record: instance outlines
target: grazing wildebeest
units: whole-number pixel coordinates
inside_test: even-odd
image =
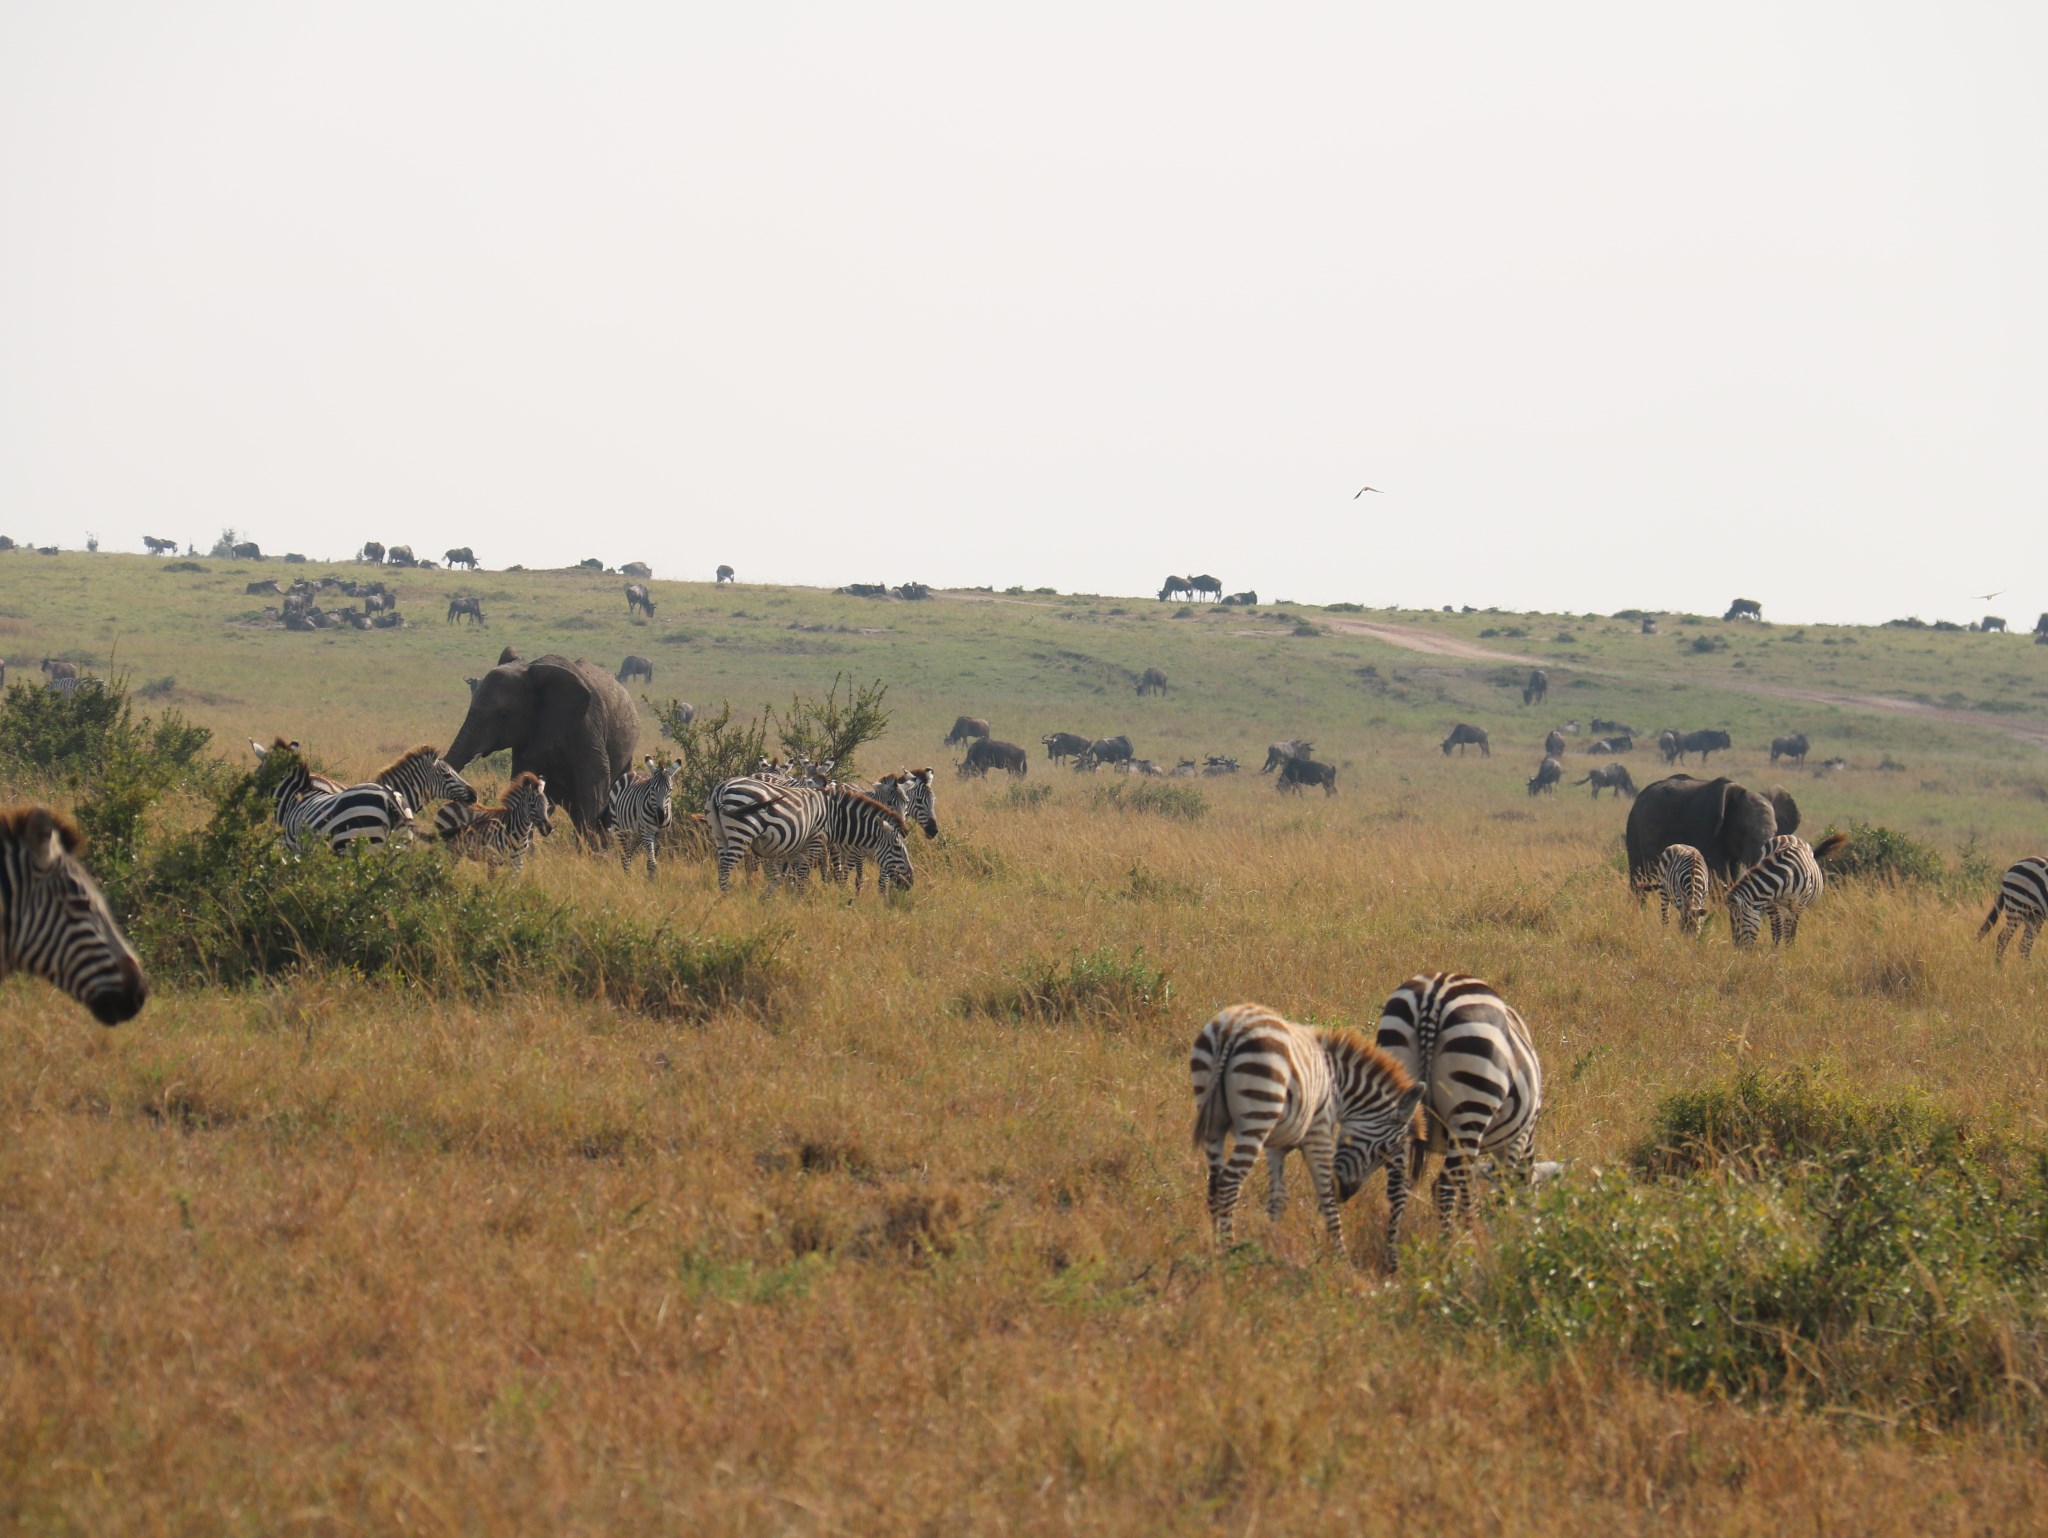
[[[1532,703],[1542,703],[1547,696],[1548,684],[1547,673],[1539,668],[1531,672],[1522,692],[1523,705],[1527,706]]]
[[[386,553],[386,560],[391,566],[412,567],[419,565],[410,545],[390,546]]]
[[[1566,750],[1566,743],[1563,734],[1556,729],[1552,729],[1546,737],[1544,745],[1544,753],[1549,756],[1562,756]]]
[[[1166,673],[1155,667],[1147,667],[1141,676],[1137,685],[1137,692],[1140,696],[1156,692],[1161,693],[1168,692],[1168,683]]]
[[[633,561],[624,564],[620,569],[620,574],[632,578],[643,580],[651,579],[652,574],[650,565],[643,561]]]
[[[51,681],[66,679],[77,681],[81,676],[79,666],[74,662],[54,660],[46,656],[41,662],[41,669]]]
[[[1755,600],[1737,597],[1732,603],[1724,617],[1724,621],[1732,620],[1741,617],[1761,622],[1761,604]]]
[[[1618,799],[1624,793],[1632,800],[1638,792],[1626,765],[1612,764],[1595,767],[1587,776],[1575,785],[1592,785],[1592,796],[1596,801],[1602,788],[1613,790]]]
[[[653,677],[653,669],[650,659],[636,655],[628,655],[624,659],[617,675],[618,681],[622,683],[634,677],[643,677],[651,684]]]
[[[1280,766],[1276,787],[1281,792],[1299,793],[1304,786],[1321,785],[1327,797],[1336,794],[1336,772],[1333,766],[1310,759],[1290,758]]]
[[[262,561],[264,558],[259,546],[252,541],[233,544],[231,551],[232,556],[236,559]]]
[[[1193,598],[1193,588],[1185,577],[1169,574],[1158,594],[1160,601],[1167,601],[1177,596],[1183,595]]]
[[[1028,757],[1023,747],[988,737],[974,739],[969,745],[965,759],[958,767],[962,777],[984,775],[991,769],[1001,769],[1021,778],[1028,773]]]
[[[1979,629],[1984,632],[1997,632],[2004,633],[2008,631],[2007,621],[2002,617],[1986,615],[1980,622]]]
[[[370,541],[364,543],[359,553],[359,560],[367,563],[380,564],[384,561],[385,548],[380,542]]]
[[[1599,739],[1589,745],[1586,750],[1590,755],[1611,755],[1633,752],[1633,738],[1626,735],[1617,735],[1612,737]]]
[[[1042,737],[1041,741],[1046,750],[1049,761],[1056,762],[1087,752],[1091,744],[1090,740],[1078,734],[1067,732],[1054,732]]]
[[[730,565],[721,564],[716,568],[715,579],[715,584],[722,584],[735,581],[734,569]]]
[[[474,571],[478,563],[470,546],[452,548],[444,552],[443,562],[450,568],[462,566]]]
[[[1463,722],[1456,724],[1449,735],[1439,747],[1447,757],[1455,746],[1461,757],[1467,745],[1481,746],[1483,756],[1490,757],[1490,747],[1487,732],[1482,729]]]
[[[1676,729],[1666,729],[1659,734],[1657,741],[1658,749],[1667,763],[1675,762],[1680,751],[1681,735]]]
[[[1206,574],[1191,576],[1188,580],[1188,584],[1196,596],[1207,594],[1213,599],[1220,601],[1224,586],[1216,577]]]
[[[1269,745],[1268,757],[1260,773],[1268,773],[1292,759],[1311,759],[1314,745],[1306,739],[1286,739]]]
[[[984,739],[990,735],[989,723],[984,719],[962,715],[957,717],[951,730],[944,740],[944,745],[952,745],[973,739]]]
[[[1682,763],[1687,753],[1698,753],[1703,764],[1712,751],[1731,749],[1732,744],[1730,736],[1726,731],[1708,729],[1687,732],[1680,738],[1678,758]]]
[[[630,616],[637,609],[644,611],[647,618],[652,619],[655,613],[655,606],[644,583],[627,584],[624,590]]]
[[[1528,793],[1532,797],[1540,793],[1553,793],[1563,773],[1562,765],[1556,757],[1547,755],[1541,761],[1536,775],[1527,782]]]
[[[478,599],[474,597],[458,597],[450,600],[447,616],[447,622],[453,622],[460,617],[467,616],[474,623],[480,625],[486,622]]]
[[[1775,765],[1781,757],[1794,760],[1803,765],[1809,749],[1808,737],[1802,732],[1773,739],[1771,746],[1771,762]]]
[[[1095,739],[1084,754],[1077,756],[1075,768],[1086,767],[1092,769],[1104,763],[1120,763],[1129,761],[1135,756],[1133,747],[1127,735],[1120,734],[1114,737]]]
[[[148,553],[154,556],[160,556],[166,553],[175,553],[178,543],[174,540],[167,540],[152,536],[143,536],[143,542]]]

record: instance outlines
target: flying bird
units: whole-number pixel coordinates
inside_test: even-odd
[[[1997,590],[1996,592],[1979,595],[1970,595],[1974,598],[1980,599],[1984,601],[1989,601],[2001,595],[2008,590]]]
[[[1380,489],[1369,486],[1363,486],[1358,493],[1354,493],[1354,500],[1358,499],[1367,491],[1378,493]]]

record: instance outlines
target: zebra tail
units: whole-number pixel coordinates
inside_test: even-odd
[[[1846,833],[1838,832],[1829,835],[1812,849],[1817,862],[1824,862],[1848,844],[1850,836]]]
[[[1994,929],[2002,914],[2004,906],[2004,895],[2002,891],[1995,898],[1990,911],[1974,938],[1980,940]]]
[[[1229,1127],[1229,1116],[1224,1084],[1230,1061],[1231,1049],[1227,1046],[1215,1061],[1211,1079],[1202,1100],[1198,1103],[1192,1133],[1193,1146],[1204,1150],[1212,1143],[1220,1140]]]

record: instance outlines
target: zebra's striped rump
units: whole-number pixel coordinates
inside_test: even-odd
[[[0,976],[19,969],[43,978],[87,1007],[102,1025],[115,1026],[137,1015],[146,1000],[148,987],[141,965],[94,882],[78,858],[84,838],[69,820],[45,807],[30,806],[0,811]]]
[[[373,782],[350,785],[334,793],[318,791],[298,744],[278,739],[266,754],[265,768],[279,761],[284,767],[272,793],[276,820],[291,853],[302,854],[309,841],[325,843],[338,854],[360,842],[380,846],[397,829],[411,825],[413,815],[404,795]]]
[[[1526,1179],[1542,1104],[1542,1073],[1529,1031],[1519,1014],[1482,980],[1465,974],[1441,973],[1413,976],[1388,999],[1379,1023],[1378,1046],[1426,1089],[1425,1135],[1411,1146],[1408,1161],[1389,1164],[1389,1262],[1397,1255],[1398,1230],[1412,1184],[1419,1179],[1427,1152],[1442,1152],[1445,1162],[1435,1185],[1436,1205],[1443,1218],[1470,1206],[1480,1158],[1488,1153]]]
[[[1796,835],[1775,835],[1761,860],[1730,887],[1727,896],[1733,944],[1740,949],[1754,943],[1766,917],[1769,921],[1774,945],[1794,943],[1802,913],[1823,893],[1825,882],[1819,861],[1848,842],[1845,834],[1830,835],[1817,850]]]
[[[1710,888],[1710,872],[1704,856],[1694,846],[1675,844],[1667,847],[1659,857],[1655,875],[1660,901],[1660,924],[1668,924],[1671,910],[1677,908],[1681,929],[1686,934],[1697,936],[1703,932],[1707,923]]]
[[[2048,916],[2048,858],[2030,857],[2016,862],[2004,873],[1997,898],[1976,937],[1980,940],[2004,918],[2005,925],[1996,942],[1996,960],[2002,962],[2005,951],[2016,930],[2021,932],[2020,953],[2022,960],[2030,959],[2031,950]]]
[[[1308,1164],[1321,1215],[1340,1254],[1343,1244],[1340,1205],[1380,1163],[1397,1156],[1416,1135],[1416,1115],[1424,1091],[1387,1056],[1356,1035],[1293,1024],[1260,1004],[1226,1006],[1202,1028],[1190,1055],[1190,1080],[1196,1107],[1193,1137],[1208,1161],[1208,1205],[1219,1243],[1231,1242],[1236,1203],[1244,1180],[1264,1150],[1269,1170],[1269,1214],[1277,1219],[1285,1201],[1283,1168],[1286,1152],[1298,1149]]]
[[[725,781],[713,789],[706,808],[717,851],[719,891],[728,892],[731,871],[748,852],[754,854],[768,870],[767,892],[772,895],[782,874],[791,874],[799,890],[805,886],[811,861],[825,856],[830,800],[822,788],[776,782],[753,775]]]

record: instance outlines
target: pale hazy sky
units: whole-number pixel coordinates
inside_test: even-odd
[[[1585,609],[1722,607],[1739,592],[1780,618],[1973,617],[1987,606],[2027,625],[2047,605],[2048,7],[2036,5],[925,5],[119,4],[0,0],[0,533],[135,550],[144,531],[207,543],[228,522],[274,549],[340,555],[364,541],[475,545],[488,565],[650,560],[659,576],[706,578],[719,560],[760,581],[994,583],[1130,594],[1194,569],[1273,599]]]

